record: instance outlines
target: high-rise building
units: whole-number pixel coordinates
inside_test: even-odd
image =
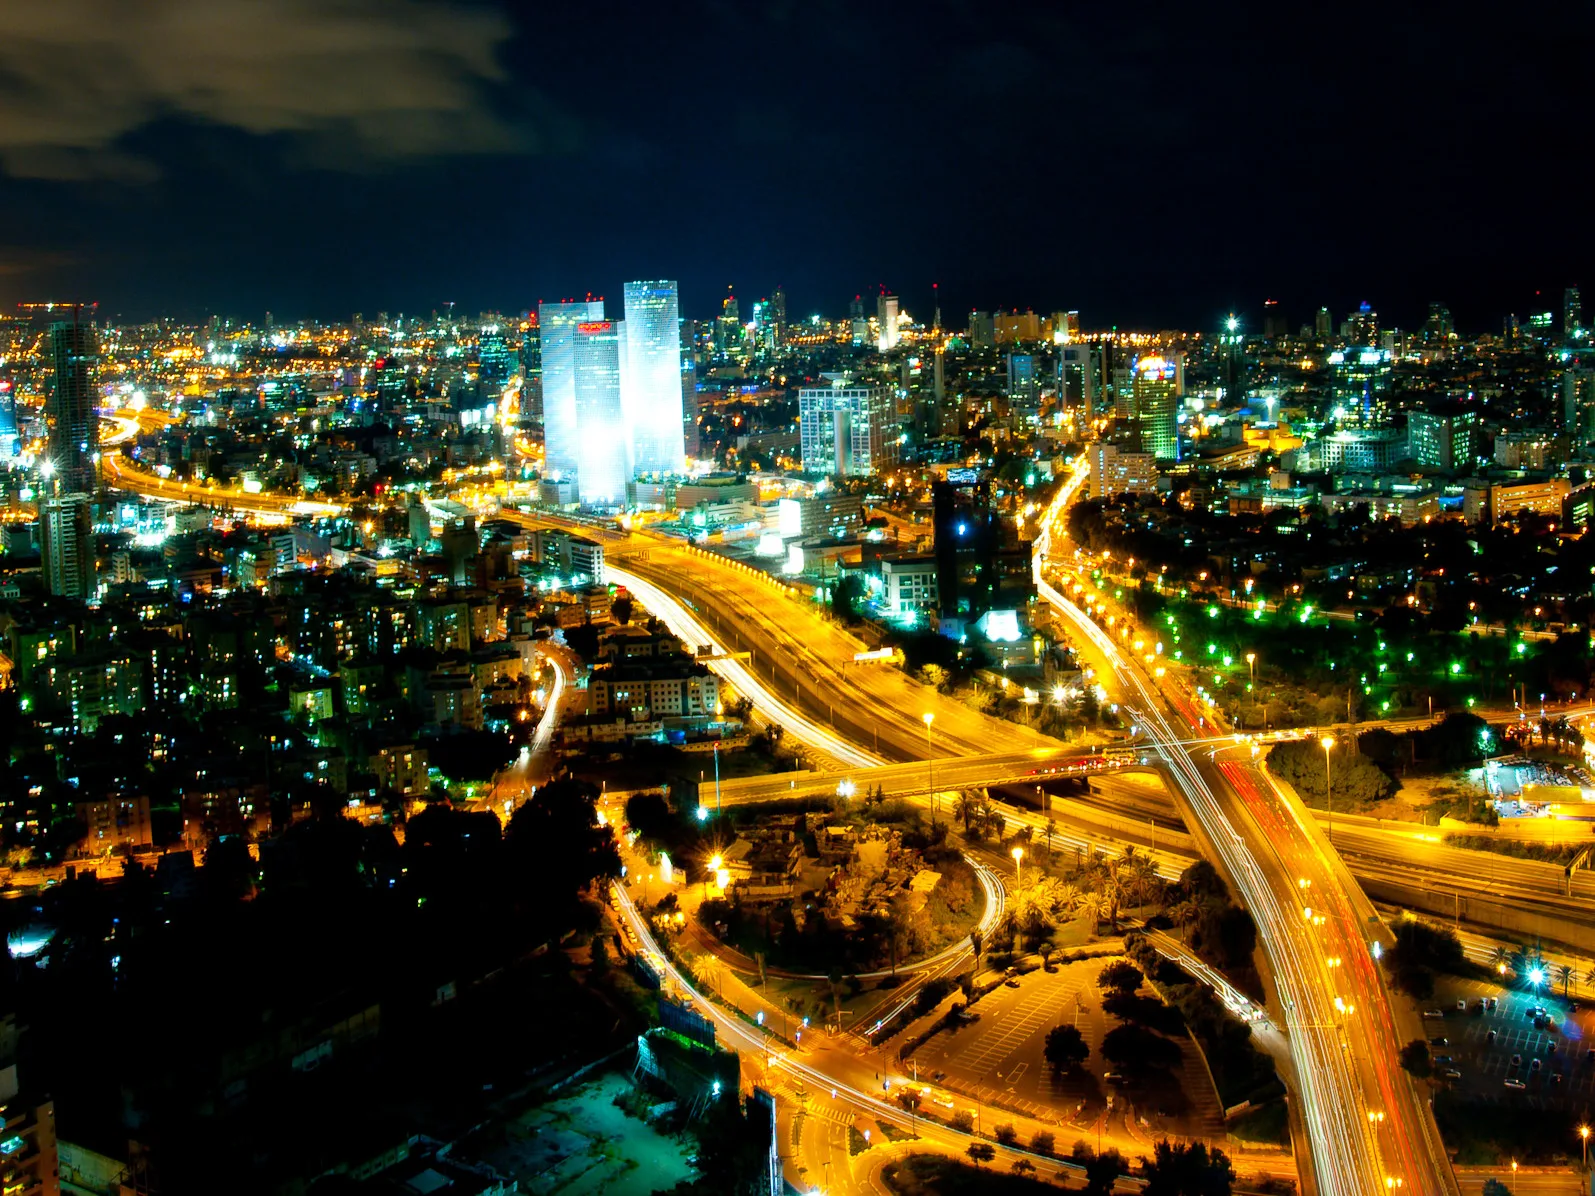
[[[1030,343],[1041,339],[1041,319],[1032,309],[1022,313],[1014,310],[1007,312],[998,312],[993,317],[993,339],[995,344]]]
[[[637,473],[681,473],[685,461],[678,286],[673,280],[627,282],[624,287],[625,314],[622,368],[622,394],[625,423],[631,442],[631,468]]]
[[[1087,420],[1095,413],[1095,403],[1101,371],[1098,352],[1085,343],[1071,343],[1059,347],[1057,361],[1059,403],[1065,410],[1075,412]]]
[[[478,379],[491,388],[500,385],[508,379],[511,373],[512,355],[507,345],[503,330],[497,326],[489,326],[480,331],[478,341]]]
[[[1430,302],[1429,311],[1422,333],[1425,342],[1433,344],[1443,344],[1453,339],[1455,335],[1454,321],[1448,308],[1444,303]]]
[[[96,563],[91,501],[89,494],[78,492],[45,499],[39,506],[39,529],[46,586],[52,594],[88,601],[96,595]]]
[[[1332,337],[1332,317],[1329,307],[1321,306],[1316,313],[1314,325],[1314,338],[1321,342],[1326,342]]]
[[[1411,457],[1421,465],[1454,474],[1471,472],[1475,465],[1479,429],[1477,413],[1470,411],[1447,414],[1413,411],[1408,415],[1408,451]]]
[[[1562,372],[1563,426],[1575,451],[1595,442],[1595,369],[1576,363]]]
[[[1177,460],[1179,455],[1178,434],[1178,411],[1181,380],[1179,362],[1173,358],[1148,356],[1136,360],[1130,384],[1130,403],[1132,423],[1140,449],[1158,460]]]
[[[854,384],[850,374],[821,374],[824,385],[799,388],[800,440],[804,471],[829,475],[865,476],[896,463],[899,435],[892,423],[892,397],[881,388]]]
[[[579,446],[580,467],[577,473],[578,496],[583,505],[611,505],[625,502],[627,483],[632,478],[631,445],[626,424],[621,381],[621,341],[626,335],[623,322],[596,320],[575,324],[572,355],[575,412]]]
[[[1013,414],[1032,421],[1039,419],[1041,389],[1036,357],[1032,354],[1011,353],[1007,354],[1007,393]]]
[[[1054,344],[1069,344],[1079,340],[1080,332],[1079,311],[1061,311],[1054,313],[1052,320]]]
[[[1089,497],[1094,499],[1109,498],[1122,493],[1151,494],[1156,492],[1158,474],[1155,456],[1145,452],[1128,452],[1111,443],[1099,441],[1088,446],[1089,460]]]
[[[1565,340],[1570,341],[1574,339],[1582,327],[1582,317],[1580,292],[1578,287],[1572,286],[1564,289],[1562,312],[1562,331]]]
[[[877,319],[879,330],[879,338],[878,347],[883,351],[894,349],[900,340],[899,326],[899,300],[897,296],[888,294],[882,291],[877,300]]]
[[[696,364],[690,355],[684,354],[682,358],[680,380],[683,421],[683,448],[685,456],[696,459],[702,455],[702,442],[696,386]]]
[[[1363,301],[1356,312],[1350,313],[1342,326],[1342,333],[1352,345],[1376,345],[1378,341],[1378,317],[1368,301]]]
[[[1271,340],[1283,338],[1288,335],[1288,327],[1281,304],[1277,300],[1269,299],[1264,302],[1263,333],[1265,338]]]
[[[603,300],[539,304],[538,333],[542,365],[542,399],[545,446],[544,477],[556,482],[578,480],[582,449],[577,418],[575,379],[575,349],[578,324],[604,320]]]
[[[47,401],[49,424],[49,459],[53,467],[53,488],[57,493],[95,495],[99,491],[98,470],[99,428],[96,401],[98,370],[98,346],[94,325],[77,321],[52,323],[49,331],[53,362],[53,378]]]
[[[970,345],[979,348],[995,345],[995,325],[991,312],[971,311],[969,316],[968,337]]]

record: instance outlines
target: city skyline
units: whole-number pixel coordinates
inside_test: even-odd
[[[1561,161],[1581,136],[1575,47],[1592,19],[1581,9],[1561,38],[1521,24],[1498,29],[1381,11],[1378,37],[1344,39],[1287,18],[1250,22],[1176,10],[1144,23],[1111,11],[1024,11],[998,27],[960,4],[915,7],[623,9],[603,33],[580,12],[506,4],[360,3],[314,17],[282,1],[181,22],[199,0],[172,0],[168,20],[132,24],[96,0],[76,0],[118,36],[88,38],[63,6],[0,26],[20,84],[7,96],[17,127],[0,131],[2,305],[43,298],[99,298],[109,319],[274,311],[321,319],[378,307],[424,311],[454,300],[512,311],[576,292],[592,277],[671,277],[705,298],[734,281],[752,298],[784,285],[795,317],[888,286],[914,314],[939,282],[945,311],[1055,305],[1096,313],[1104,326],[1209,326],[1226,311],[1273,297],[1297,312],[1367,300],[1405,321],[1441,299],[1468,328],[1486,325],[1592,273],[1592,232],[1555,197],[1558,177],[1493,164]],[[677,74],[665,88],[612,64],[657,53],[717,61],[719,71]],[[117,78],[115,113],[75,101],[66,80],[85,69]],[[577,207],[603,238],[542,236]],[[327,80],[323,105],[307,105],[291,82],[308,70]],[[597,85],[616,102],[596,109],[569,99]],[[231,69],[212,81],[199,65],[218,54]],[[840,87],[815,75],[814,61],[832,62]],[[218,46],[172,54],[208,34]]]

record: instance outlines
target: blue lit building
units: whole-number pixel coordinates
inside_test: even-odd
[[[631,469],[640,474],[677,474],[683,471],[685,461],[683,397],[678,288],[673,280],[627,282],[624,287],[624,331],[621,346],[621,393],[625,422],[631,441]]]
[[[631,447],[622,400],[620,345],[625,334],[623,322],[598,319],[574,324],[571,351],[575,419],[579,449],[578,490],[582,505],[613,505],[625,503],[628,481],[632,478]],[[545,347],[545,378],[548,364]],[[676,393],[679,402],[679,377]]]
[[[579,324],[603,320],[604,304],[599,300],[539,305],[539,339],[542,364],[542,397],[545,446],[544,476],[556,481],[579,480],[582,448],[577,416],[576,385],[576,329]]]

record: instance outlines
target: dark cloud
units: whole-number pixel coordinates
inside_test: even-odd
[[[0,5],[0,164],[14,177],[145,181],[158,172],[153,160],[125,148],[130,135],[157,122],[177,119],[306,141],[320,165],[350,167],[441,154],[503,154],[538,149],[539,131],[526,121],[506,121],[494,104],[494,93],[509,82],[497,54],[512,29],[500,12],[479,8],[448,8],[412,0],[140,0],[51,0],[47,3]]]

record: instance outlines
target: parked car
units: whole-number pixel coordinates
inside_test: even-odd
[[[1513,1090],[1523,1090],[1527,1087],[1523,1081],[1515,1078],[1509,1078],[1504,1081],[1504,1087]]]

